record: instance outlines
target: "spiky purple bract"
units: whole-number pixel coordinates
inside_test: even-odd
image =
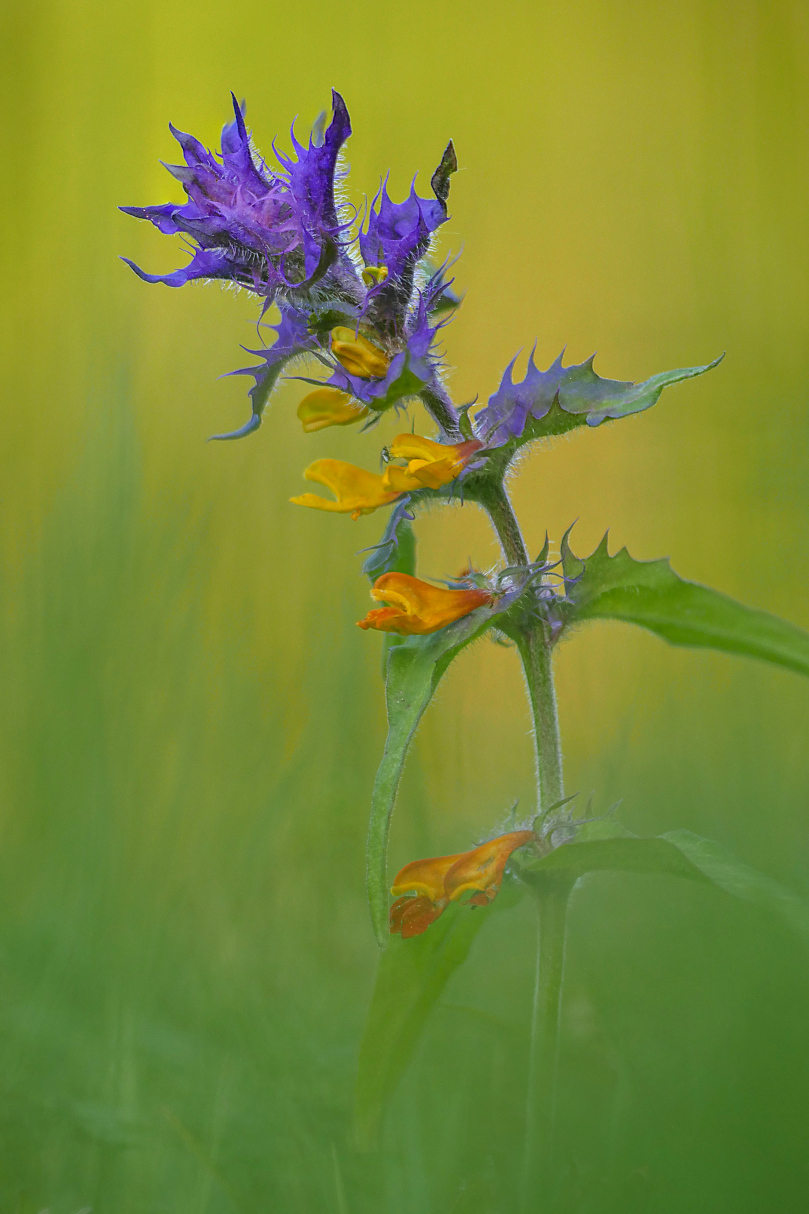
[[[188,234],[198,246],[189,265],[170,274],[153,275],[128,262],[143,280],[177,286],[198,278],[229,279],[272,302],[276,295],[305,287],[328,252],[335,252],[340,228],[334,194],[334,181],[338,152],[352,131],[343,98],[334,93],[334,118],[320,147],[311,140],[308,149],[294,141],[297,159],[283,157],[283,171],[274,172],[252,151],[242,108],[233,97],[235,119],[223,128],[219,160],[194,138],[169,126],[183,151],[185,164],[165,166],[181,182],[189,200],[184,204],[121,208],[125,213],[151,221],[161,232]]]
[[[367,228],[357,234],[365,263],[379,271],[366,282],[360,274],[360,262],[351,252],[351,229],[334,193],[340,153],[352,129],[343,97],[333,91],[333,119],[325,131],[318,124],[306,147],[292,134],[292,156],[276,151],[280,167],[272,170],[252,148],[242,108],[233,98],[235,119],[223,129],[220,154],[211,153],[194,137],[170,128],[183,150],[185,165],[167,167],[182,184],[188,199],[184,204],[120,208],[130,215],[151,221],[162,233],[187,235],[196,243],[190,264],[167,274],[150,274],[124,258],[142,279],[177,287],[196,279],[230,280],[262,298],[264,311],[275,301],[282,312],[274,347],[251,352],[263,361],[234,373],[253,376],[251,419],[238,430],[215,438],[238,438],[257,430],[268,398],[283,368],[300,355],[315,354],[334,371],[329,382],[380,412],[436,382],[437,359],[431,352],[437,324],[430,324],[430,312],[451,312],[458,302],[439,270],[420,291],[416,282],[416,268],[429,249],[433,234],[446,219],[450,176],[457,168],[453,146],[449,144],[431,181],[434,199],[421,199],[413,188],[403,203],[393,203],[384,184],[369,210]],[[330,356],[330,329],[361,324],[383,351],[390,365],[384,377],[355,378]]]

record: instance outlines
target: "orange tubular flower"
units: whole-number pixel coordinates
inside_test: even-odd
[[[482,907],[492,902],[499,891],[507,862],[512,853],[535,838],[533,831],[524,830],[506,833],[465,853],[414,861],[405,866],[397,875],[391,890],[395,898],[390,911],[390,932],[408,938],[423,933],[443,912],[451,901],[457,901],[466,891],[475,891],[469,904]]]
[[[331,501],[310,492],[290,499],[292,503],[331,512],[348,513],[356,520],[362,514],[367,514],[392,501],[400,494],[396,491],[392,491],[384,484],[383,477],[343,461],[331,459],[323,459],[313,462],[304,472],[305,479],[324,485],[333,492],[337,501]]]
[[[408,460],[406,469],[391,464],[386,470],[385,476],[390,486],[404,492],[426,487],[437,489],[455,479],[474,455],[482,448],[483,443],[475,438],[453,446],[437,443],[416,434],[398,435],[391,445],[390,454],[395,459]]]
[[[390,360],[380,348],[353,329],[341,325],[331,331],[331,353],[350,374],[363,378],[380,378],[385,376],[390,365]]]
[[[512,852],[534,838],[534,832],[523,830],[508,833],[491,840],[460,856],[446,874],[444,880],[444,887],[450,901],[455,901],[467,890],[477,891],[469,901],[475,905],[486,905],[494,899],[500,888],[506,864]]]
[[[357,625],[363,629],[373,629],[405,635],[422,635],[432,633],[465,616],[477,608],[492,602],[492,596],[489,592],[476,589],[453,590],[437,587],[404,573],[391,572],[383,575],[376,581],[371,591],[371,598],[390,605],[372,610]]]
[[[368,408],[355,401],[349,394],[332,387],[324,387],[315,390],[303,398],[297,408],[297,416],[301,421],[304,432],[314,432],[333,425],[343,426],[351,424],[367,416],[371,412]]]

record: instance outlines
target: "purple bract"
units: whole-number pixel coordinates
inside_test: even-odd
[[[169,127],[183,150],[185,165],[165,167],[184,185],[186,203],[120,208],[132,216],[148,220],[165,234],[185,234],[195,243],[190,263],[168,274],[149,274],[125,258],[141,279],[177,287],[196,279],[225,279],[251,291],[262,299],[264,312],[275,301],[282,312],[274,346],[254,352],[261,364],[233,373],[252,375],[256,382],[250,393],[254,413],[244,427],[216,438],[238,438],[257,429],[268,398],[284,367],[299,355],[315,355],[334,371],[329,381],[380,412],[435,382],[437,361],[430,352],[438,323],[430,324],[431,313],[452,310],[458,303],[440,271],[427,281],[416,279],[417,266],[429,251],[432,235],[446,219],[450,175],[458,168],[451,142],[431,180],[434,199],[419,198],[414,185],[403,203],[392,202],[384,183],[369,209],[365,230],[352,233],[349,208],[341,207],[335,195],[339,155],[352,129],[343,97],[333,91],[333,119],[326,130],[318,123],[306,147],[292,134],[293,155],[276,152],[280,168],[272,170],[251,146],[242,108],[233,98],[235,119],[223,129],[220,154],[210,153],[197,139]],[[362,379],[350,375],[331,357],[329,335],[332,328],[361,326],[382,349],[390,364],[385,377]]]
[[[193,279],[229,279],[272,302],[276,294],[307,287],[318,272],[339,256],[338,242],[341,228],[334,196],[334,181],[338,152],[352,131],[343,99],[334,92],[334,118],[320,145],[311,140],[307,149],[293,139],[297,159],[282,158],[283,169],[275,173],[252,151],[242,109],[233,97],[235,120],[223,128],[219,159],[193,137],[170,127],[183,151],[186,164],[165,166],[182,184],[189,200],[184,204],[120,208],[129,215],[150,220],[162,233],[187,233],[198,246],[189,265],[166,275],[153,275],[128,262],[142,279],[178,287]]]

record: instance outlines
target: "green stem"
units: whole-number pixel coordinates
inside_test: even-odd
[[[529,561],[528,552],[518,523],[505,488],[502,482],[489,481],[478,489],[477,499],[490,516],[508,564],[528,566]]]
[[[451,441],[460,441],[463,437],[459,427],[458,414],[448,394],[439,383],[435,381],[432,385],[423,387],[419,394],[422,401],[429,413]]]
[[[537,775],[538,813],[543,813],[564,798],[563,766],[561,741],[552,666],[553,656],[551,648],[544,637],[544,630],[540,624],[533,627],[517,641],[522,662],[533,716]]]
[[[534,620],[522,629],[517,643],[523,667],[534,722],[537,792],[537,812],[542,813],[564,797],[562,751],[552,665],[552,644],[542,620]],[[498,536],[506,561],[511,565],[528,565],[529,559],[520,528],[503,484],[490,482],[478,496],[478,500],[488,512]]]
[[[560,1010],[563,980],[566,912],[572,881],[535,877],[528,882],[537,899],[539,935],[532,1017],[526,1105],[524,1159],[520,1191],[520,1214],[533,1214],[551,1210],[554,1195],[553,1142],[556,1102]],[[534,721],[538,813],[545,812],[564,796],[561,744],[553,675],[551,638],[541,618],[530,618],[516,635]],[[509,565],[528,565],[527,551],[518,523],[502,482],[490,483],[478,499],[488,511]]]
[[[538,878],[530,885],[537,900],[539,937],[532,1017],[526,1104],[524,1153],[519,1206],[520,1214],[541,1214],[552,1209],[556,1177],[553,1169],[559,1046],[559,1031],[565,948],[566,914],[572,882]]]

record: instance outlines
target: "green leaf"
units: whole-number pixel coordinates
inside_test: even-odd
[[[507,367],[499,388],[476,417],[477,429],[498,449],[493,460],[494,466],[504,467],[522,445],[536,439],[562,434],[584,424],[592,427],[646,410],[655,404],[666,387],[703,374],[714,368],[722,361],[724,354],[709,364],[661,372],[640,383],[603,379],[593,370],[593,356],[580,364],[563,367],[561,353],[547,371],[540,371],[531,353],[523,382],[514,384],[512,375],[516,358]]]
[[[558,391],[558,399],[561,409],[568,414],[584,414],[588,425],[595,426],[608,419],[617,419],[648,409],[656,403],[665,387],[700,375],[716,367],[722,360],[723,354],[710,364],[661,372],[640,383],[617,381],[602,378],[594,371],[591,358],[579,365],[565,369]]]
[[[809,904],[787,887],[740,861],[714,841],[703,838],[687,830],[674,830],[660,837],[680,852],[705,879],[732,896],[778,915],[797,932],[809,936]]]
[[[705,647],[758,658],[809,676],[809,632],[770,614],[744,606],[720,592],[680,578],[671,568],[668,559],[639,561],[632,558],[625,547],[613,556],[609,556],[606,535],[592,555],[584,560],[572,555],[566,534],[561,545],[567,597],[572,605],[569,623],[598,618],[620,620],[645,627],[673,644],[694,647]]]
[[[429,1017],[453,973],[466,961],[475,936],[490,915],[513,906],[521,897],[521,882],[509,881],[492,906],[481,911],[458,905],[451,906],[424,934],[407,942],[395,937],[388,951],[381,956],[367,1023],[360,1050],[356,1100],[356,1130],[359,1146],[366,1150],[375,1143],[385,1102],[391,1097],[417,1045]],[[635,837],[612,818],[600,818],[581,829],[579,840],[586,834],[591,837],[562,845],[540,860],[521,864],[520,870],[529,885],[538,877],[567,879],[572,884],[589,873],[604,871],[673,876],[705,884],[777,916],[809,945],[809,904],[790,889],[734,857],[717,843],[682,829],[651,838]]]
[[[531,866],[534,873],[567,874],[577,879],[590,872],[607,870],[653,874],[665,874],[710,884],[740,900],[750,903],[775,914],[809,941],[809,904],[791,890],[739,860],[718,844],[685,830],[676,830],[654,838],[624,836],[564,844]]]
[[[453,659],[469,644],[483,634],[504,610],[505,603],[480,608],[440,631],[424,636],[413,636],[390,649],[387,665],[386,699],[389,730],[384,751],[374,786],[367,846],[367,885],[372,922],[380,948],[385,948],[388,940],[388,890],[386,858],[390,821],[407,751],[420,720],[442,676]]]
[[[375,1144],[385,1103],[395,1089],[411,1057],[433,1008],[440,997],[452,973],[466,960],[473,941],[489,913],[489,908],[472,913],[456,904],[450,907],[424,934],[406,941],[396,936],[379,960],[377,976],[359,1056],[356,1097],[356,1138],[359,1149],[369,1149]]]
[[[359,1054],[355,1112],[355,1135],[359,1149],[370,1149],[375,1144],[385,1103],[394,1092],[413,1054],[430,1015],[453,973],[465,962],[476,936],[492,914],[512,908],[524,895],[524,887],[514,880],[506,880],[496,901],[488,908],[472,908],[453,903],[423,935],[406,940],[395,936],[386,952],[380,956],[376,980]]]

